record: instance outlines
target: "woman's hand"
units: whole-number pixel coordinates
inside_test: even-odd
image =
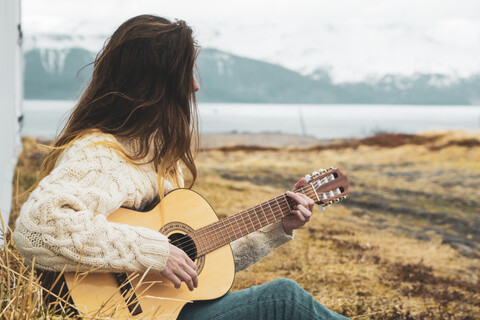
[[[186,284],[191,292],[194,288],[198,287],[198,275],[196,271],[197,267],[194,262],[190,259],[184,251],[173,245],[169,244],[170,253],[167,261],[165,269],[161,273],[162,275],[174,284],[175,288],[180,288],[182,280]]]
[[[315,203],[312,199],[305,195],[301,193],[296,193],[289,191],[285,194],[289,197],[293,199],[297,202],[290,214],[286,216],[282,219],[282,225],[284,230],[286,234],[291,235],[293,230],[298,228],[306,224],[309,220],[312,214],[312,211]],[[306,181],[305,178],[301,178],[295,185],[293,189],[299,188],[305,185]]]

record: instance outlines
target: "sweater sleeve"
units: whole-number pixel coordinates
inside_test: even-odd
[[[164,269],[169,254],[168,239],[158,232],[147,228],[130,226],[125,224],[107,222],[107,215],[122,206],[141,208],[148,179],[142,179],[142,174],[132,174],[138,169],[128,163],[110,148],[103,146],[92,146],[91,141],[88,145],[73,147],[64,151],[55,168],[39,185],[32,193],[22,208],[14,234],[14,241],[28,264],[35,260],[35,266],[42,269],[58,271],[65,267],[67,271],[87,271],[93,267],[96,271],[115,272],[135,271],[142,272],[149,268],[160,271]]]
[[[293,236],[288,235],[284,232],[281,221],[281,220],[274,223],[235,241],[230,244],[233,252],[235,263],[235,267],[237,272],[245,269],[269,254],[274,249],[293,239]]]

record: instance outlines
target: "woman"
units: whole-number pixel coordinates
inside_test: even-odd
[[[196,109],[195,92],[200,89],[193,73],[197,52],[191,29],[182,21],[172,21],[152,15],[141,15],[126,21],[113,34],[95,60],[92,79],[73,111],[65,127],[55,142],[55,147],[43,163],[39,182],[23,207],[16,224],[14,239],[27,264],[34,261],[37,268],[54,271],[85,271],[94,266],[96,270],[106,272],[144,272],[148,269],[159,272],[178,288],[183,281],[191,291],[198,286],[196,265],[183,251],[169,243],[165,236],[153,230],[108,222],[106,217],[121,206],[141,210],[174,187],[184,187],[179,162],[183,163],[193,177],[190,188],[195,181],[197,174],[191,146],[196,146]],[[180,319],[221,319],[225,317],[243,319],[270,317],[277,318],[343,318],[322,306],[291,280],[278,280],[260,286],[232,293],[212,302],[193,303],[186,306],[180,315]],[[243,270],[292,238],[293,230],[305,224],[311,216],[313,201],[303,194],[288,193],[298,204],[291,214],[282,220],[232,243],[236,271]],[[302,178],[295,187],[305,184]]]

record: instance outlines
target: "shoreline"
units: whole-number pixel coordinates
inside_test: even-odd
[[[228,149],[232,150],[245,148],[260,149],[309,149],[313,148],[318,149],[339,149],[351,147],[355,148],[361,145],[377,146],[382,147],[395,147],[407,144],[426,144],[430,145],[436,140],[447,142],[441,137],[447,137],[450,144],[454,141],[461,144],[477,144],[473,141],[480,139],[480,130],[470,130],[461,129],[457,130],[445,130],[429,131],[411,134],[412,133],[392,132],[383,132],[366,136],[361,138],[354,137],[344,138],[329,138],[321,139],[311,136],[307,136],[277,132],[250,133],[246,132],[242,133],[233,132],[217,133],[206,133],[200,134],[199,144],[200,150]],[[30,138],[44,144],[52,143],[52,139],[42,136],[34,136],[26,135],[21,139]]]

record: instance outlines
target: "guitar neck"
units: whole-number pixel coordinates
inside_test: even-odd
[[[223,219],[194,231],[188,234],[193,240],[197,247],[197,258],[215,250],[279,220],[290,213],[296,203],[293,199],[289,198],[285,193],[279,196]],[[310,186],[306,186],[295,190],[295,192],[302,193],[312,198],[316,197],[315,190]]]

